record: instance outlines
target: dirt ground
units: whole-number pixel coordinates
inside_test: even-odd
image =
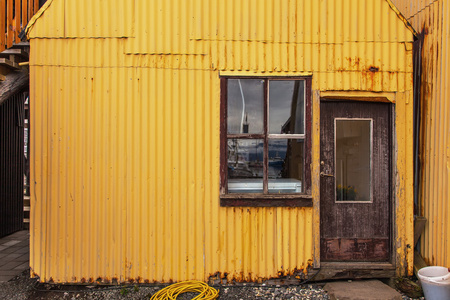
[[[63,299],[73,300],[84,299],[149,299],[155,293],[162,288],[161,286],[139,285],[109,286],[88,286],[45,284],[38,283],[37,279],[30,279],[28,270],[8,282],[0,283],[0,299],[11,300]],[[249,285],[243,286],[218,286],[214,288],[219,289],[219,299],[245,300],[254,299],[330,299],[327,293],[322,288],[323,284],[307,284],[298,286],[267,286],[261,285],[253,286]],[[180,295],[179,300],[185,300],[192,299],[196,294],[190,293]],[[413,299],[403,295],[403,300],[411,300]]]
[[[28,278],[29,272],[27,271],[19,276],[8,282],[0,283],[0,299],[16,300],[47,299],[133,299],[149,299],[155,293],[162,288],[158,286],[140,285],[112,286],[84,286],[45,284],[39,284],[37,280]],[[320,286],[312,284],[308,284],[303,286],[282,286],[278,287],[258,286],[238,286],[216,287],[219,291],[219,299],[234,299],[238,300],[257,299],[329,299],[328,295]],[[197,294],[191,293],[186,293],[177,298],[181,300],[185,300],[192,299]]]

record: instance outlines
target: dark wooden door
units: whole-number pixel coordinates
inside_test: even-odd
[[[321,182],[320,195],[321,223],[321,261],[352,261],[385,262],[390,260],[391,180],[391,104],[381,103],[329,101],[322,101],[320,114],[321,122]]]

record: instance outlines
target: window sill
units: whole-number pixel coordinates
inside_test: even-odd
[[[313,205],[312,196],[303,194],[298,195],[292,194],[270,194],[266,195],[258,194],[228,194],[220,196],[220,206],[223,207],[312,207]]]

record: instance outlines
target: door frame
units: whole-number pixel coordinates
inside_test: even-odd
[[[398,182],[395,174],[397,174],[397,152],[398,144],[396,128],[395,124],[398,119],[396,113],[396,93],[392,92],[384,92],[380,93],[351,91],[353,92],[332,91],[322,92],[316,90],[312,92],[313,100],[313,113],[316,124],[313,124],[313,147],[317,148],[314,152],[312,173],[313,183],[315,186],[315,191],[313,191],[313,237],[313,255],[314,253],[313,268],[320,270],[314,279],[319,280],[339,279],[356,278],[384,278],[397,276],[403,272],[398,270],[398,265],[408,261],[406,257],[403,262],[398,261],[398,256],[396,252],[398,248],[396,241],[400,238],[399,228],[396,222],[398,216],[395,208],[400,204],[399,202],[397,186]],[[325,101],[364,101],[380,103],[390,103],[390,130],[391,140],[390,163],[390,209],[391,213],[390,218],[390,261],[378,263],[376,262],[367,263],[355,262],[321,262],[320,255],[320,240],[321,236],[320,227],[320,132],[320,113],[321,103]]]

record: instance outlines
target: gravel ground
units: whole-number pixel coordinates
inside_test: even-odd
[[[71,300],[86,299],[150,299],[151,295],[158,291],[161,287],[151,287],[142,285],[138,286],[108,286],[104,287],[90,286],[70,286],[58,285],[38,284],[37,280],[28,278],[30,272],[26,271],[8,282],[0,283],[0,299],[15,300],[56,299],[67,299]],[[220,291],[218,299],[233,299],[237,300],[260,299],[329,299],[328,295],[322,288],[323,284],[319,285],[313,284],[307,284],[300,286],[279,286],[275,287],[261,286],[217,287]],[[196,294],[187,293],[179,296],[178,300],[185,300],[192,299]],[[415,300],[404,295],[402,300]]]

